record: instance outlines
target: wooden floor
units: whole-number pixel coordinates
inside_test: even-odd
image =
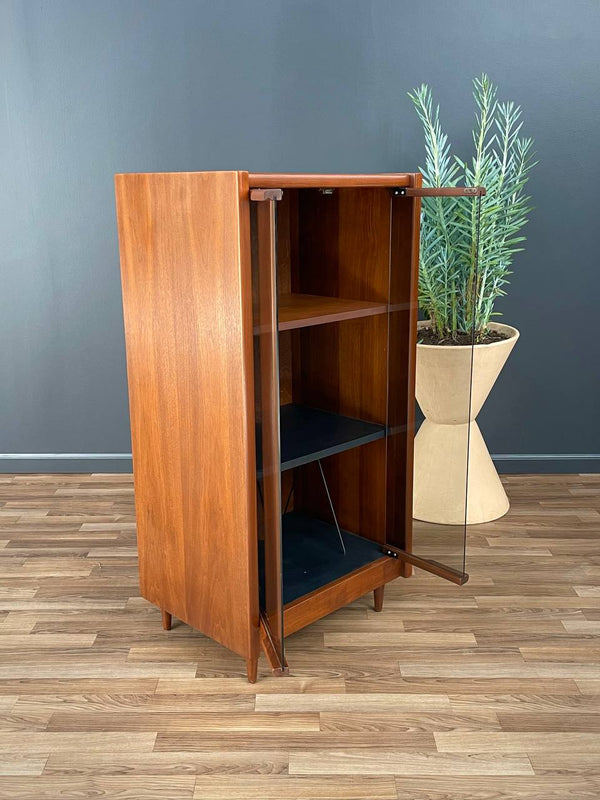
[[[158,611],[138,596],[132,487],[130,476],[104,475],[0,476],[0,798],[135,798],[225,800],[511,800],[598,800],[600,790],[600,476],[512,476],[506,479],[513,509],[503,520],[470,529],[469,582],[460,588],[423,573],[388,586],[383,614],[374,614],[369,596],[288,639],[290,678],[270,678],[262,661],[256,685],[246,683],[243,661],[181,623],[164,633]]]

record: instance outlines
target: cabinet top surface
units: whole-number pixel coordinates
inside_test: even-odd
[[[309,173],[248,173],[249,187],[254,188],[309,188],[377,186],[411,186],[414,179],[415,173],[388,173],[366,174],[331,174]]]
[[[416,176],[420,173],[389,173],[355,174],[313,173],[258,173],[238,171],[242,181],[248,180],[248,188],[321,188],[336,187],[340,188],[365,187],[409,187],[414,185]],[[140,173],[119,173],[116,178],[137,175],[213,175],[231,173],[236,171],[223,171],[220,172]]]

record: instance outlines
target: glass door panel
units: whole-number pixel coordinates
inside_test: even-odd
[[[473,431],[473,420],[471,392],[474,348],[474,325],[478,285],[479,195],[461,190],[431,190],[416,188],[406,196],[392,199],[393,229],[391,263],[390,346],[390,418],[388,422],[388,472],[394,476],[405,471],[407,489],[403,502],[388,503],[388,543],[403,550],[410,556],[408,562],[459,583],[466,581],[466,543],[469,497],[468,486],[470,442]],[[423,223],[420,238],[420,306],[429,304],[430,313],[419,320],[416,275],[413,270],[409,286],[407,241],[411,241],[413,264],[419,241],[419,222]],[[446,244],[440,242],[440,226],[428,222],[436,215],[444,220]],[[410,365],[414,356],[415,360],[414,394],[417,404],[415,409],[412,398]],[[402,399],[405,385],[409,390],[405,408]],[[403,358],[404,346],[411,351]]]
[[[421,558],[444,565],[461,574],[465,573],[468,496],[471,379],[473,347],[469,342],[459,345],[424,344],[431,329],[427,322],[419,322],[417,328],[416,385],[417,412],[414,447],[412,553]]]

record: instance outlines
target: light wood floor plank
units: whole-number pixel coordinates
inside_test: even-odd
[[[265,750],[265,751],[241,750],[229,752],[222,750],[213,750],[190,752],[116,753],[112,752],[87,754],[65,753],[52,753],[45,764],[44,773],[50,775],[90,776],[101,775],[219,775],[223,776],[240,774],[245,776],[262,775],[287,774],[288,766],[288,753],[283,749]]]
[[[345,691],[345,681],[341,678],[321,678],[288,676],[282,681],[280,677],[272,677],[262,673],[260,682],[256,684],[249,684],[245,677],[215,678],[174,679],[162,678],[158,680],[156,693],[183,696],[202,694],[247,694],[254,695],[259,694],[318,693],[333,694]]]
[[[577,753],[549,752],[531,753],[530,759],[536,773],[540,775],[563,775],[568,774],[593,776],[600,780],[600,758],[598,752]]]
[[[600,586],[576,586],[573,587],[578,595],[583,598],[600,598]]]
[[[197,778],[194,800],[231,800],[236,797],[245,800],[297,800],[303,798],[314,800],[398,800],[394,780],[390,778],[372,778],[356,777],[348,778],[332,777],[306,778],[275,775],[267,777],[255,777]]]
[[[326,694],[322,693],[302,694],[282,694],[274,693],[265,695],[259,694],[260,686],[257,691],[256,711],[313,711],[317,712],[338,711],[345,713],[360,712],[364,713],[392,711],[399,713],[410,711],[420,712],[435,711],[449,711],[450,702],[447,696],[439,694],[424,695],[418,694],[367,693],[361,694]]]
[[[123,800],[192,800],[194,793],[195,778],[191,776],[170,776],[166,777],[154,776],[101,777],[95,778],[77,779],[44,775],[38,778],[5,778],[0,785],[0,797],[9,800],[57,800],[57,798],[85,798],[108,797]]]
[[[224,732],[232,731],[256,733],[264,731],[274,731],[280,734],[319,730],[319,714],[267,713],[208,713],[134,712],[121,711],[116,713],[102,712],[69,713],[57,712],[53,714],[47,729],[55,731],[152,731],[169,732],[173,731]]]
[[[477,695],[450,695],[451,709],[457,713],[468,713],[480,710],[483,708],[493,710],[499,714],[506,713],[510,714],[551,713],[562,714],[571,712],[596,713],[600,715],[600,687],[598,696],[592,697],[582,694],[560,695],[495,694]]]
[[[600,780],[595,776],[591,777],[557,776],[548,777],[486,777],[471,776],[467,779],[460,777],[445,777],[443,781],[436,777],[400,778],[395,779],[399,799],[404,800],[596,800],[600,795]]]
[[[254,710],[254,697],[250,694],[226,694],[222,695],[200,694],[191,696],[148,694],[65,694],[43,695],[37,694],[29,695],[21,694],[11,708],[12,713],[63,713],[88,715],[92,712],[122,712],[133,713],[166,712],[173,714],[195,714],[202,713],[227,714],[244,712],[251,714]],[[0,710],[2,707],[2,699],[0,695]]]
[[[32,651],[80,648],[85,648],[92,647],[96,639],[96,634],[33,634],[7,634],[3,636],[0,643],[4,651],[16,649],[22,652]]]
[[[47,762],[47,756],[37,757],[21,757],[17,755],[3,755],[0,759],[0,776],[37,776],[41,775]],[[0,791],[2,786],[3,781],[0,781]]]
[[[132,752],[143,752],[152,750],[156,739],[156,732],[30,732],[10,733],[0,731],[0,753],[20,754],[25,753],[48,753],[60,751],[92,752],[96,751],[107,752],[115,751]]]
[[[325,633],[324,638],[324,647],[355,647],[359,648],[376,647],[410,646],[447,647],[476,646],[476,640],[472,633],[435,633],[419,632],[408,633],[404,632],[398,633],[389,632],[385,633],[373,631],[365,633]]]
[[[567,620],[562,622],[562,624],[568,633],[594,635],[600,635],[600,620]]]
[[[488,709],[481,709],[468,714],[426,713],[422,711],[418,713],[408,713],[401,711],[394,711],[371,713],[325,712],[320,714],[320,729],[324,731],[361,732],[377,731],[395,733],[401,732],[408,733],[417,731],[428,732],[439,730],[462,730],[469,731],[501,729],[496,712]]]
[[[549,713],[543,712],[498,712],[498,718],[501,728],[505,731],[532,732],[544,733],[555,732],[594,732],[600,734],[600,713],[590,704],[571,711]],[[597,741],[599,748],[599,761],[598,765],[600,771],[600,735]]]
[[[489,732],[485,733],[459,732],[438,732],[434,733],[438,750],[442,753],[462,754],[469,753],[511,753],[557,752],[578,754],[592,752],[598,753],[599,737],[593,733],[569,732],[568,733],[547,731],[540,732]]]
[[[286,752],[310,751],[317,753],[324,749],[331,750],[338,748],[349,749],[363,749],[373,751],[389,747],[391,737],[398,750],[416,752],[436,752],[436,746],[432,731],[415,730],[407,731],[372,730],[366,735],[364,730],[337,731],[319,730],[318,731],[282,732],[272,729],[251,731],[212,731],[209,736],[199,736],[198,732],[191,731],[171,732],[158,732],[154,749],[158,752],[202,752],[208,750],[231,752],[240,751],[271,750],[284,747]]]
[[[507,756],[490,753],[486,757],[479,754],[461,754],[404,752],[400,750],[383,748],[376,750],[354,749],[324,750],[319,752],[301,751],[290,753],[289,771],[291,775],[314,775],[318,774],[363,775],[453,776],[488,775],[533,775],[534,773],[528,758],[524,756]]]
[[[479,678],[526,677],[581,679],[600,679],[600,664],[581,664],[533,662],[524,662],[520,664],[470,664],[460,665],[408,663],[399,665],[402,676],[419,677],[437,677],[441,678],[466,677]]]
[[[511,694],[529,696],[533,694],[547,695],[556,694],[570,696],[579,692],[578,685],[583,684],[593,684],[593,681],[579,681],[563,679],[559,681],[532,677],[522,678],[442,678],[436,677],[402,678],[399,673],[382,677],[374,676],[346,679],[346,689],[347,693],[378,692],[434,693],[438,692],[446,694],[479,695],[489,693],[501,695]]]

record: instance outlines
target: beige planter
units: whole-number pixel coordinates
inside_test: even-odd
[[[416,384],[416,398],[425,417],[415,439],[414,490],[413,514],[416,519],[446,525],[473,524],[491,521],[504,515],[509,510],[509,502],[476,421],[477,416],[519,336],[517,329],[501,324],[491,322],[489,328],[511,334],[509,339],[488,345],[462,346],[443,346],[417,345]],[[428,327],[428,322],[418,322],[419,327]]]

